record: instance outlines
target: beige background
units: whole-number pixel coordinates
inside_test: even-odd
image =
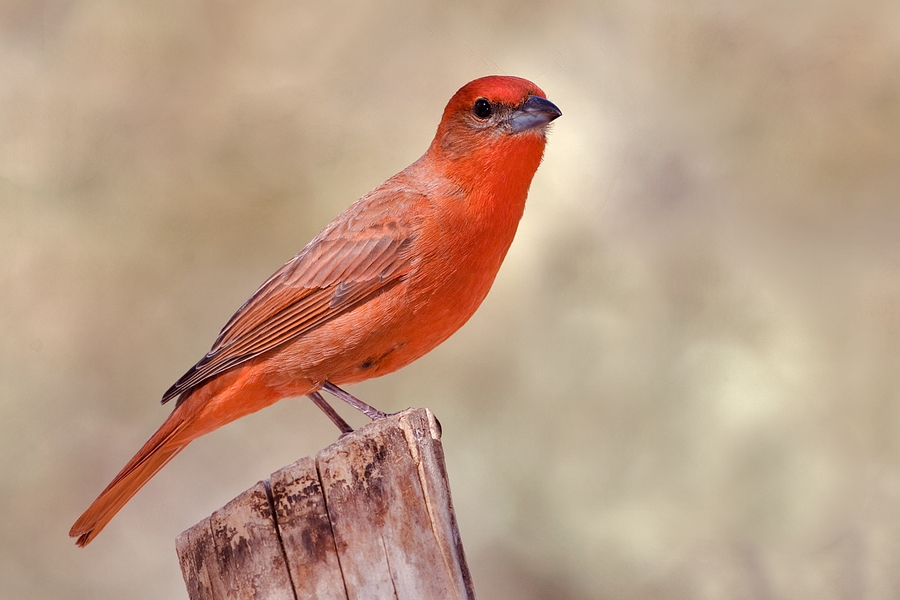
[[[421,155],[430,140],[445,102],[463,82],[492,72],[534,79],[562,109],[512,250],[488,300],[469,324],[441,348],[398,374],[351,389],[383,410],[428,405],[440,418],[463,539],[482,599],[894,598],[900,595],[900,8],[896,0],[676,2],[646,0],[511,2],[266,2],[12,0],[0,9],[0,598],[185,598],[172,540],[182,531],[270,472],[333,441],[337,431],[306,401],[288,400],[196,442],[143,490],[87,550],[77,550],[65,534],[72,522],[169,412],[156,402],[163,391],[208,349],[221,325],[261,282],[352,201]]]

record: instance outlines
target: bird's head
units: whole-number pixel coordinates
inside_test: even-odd
[[[468,158],[487,159],[508,157],[513,158],[520,152],[531,154],[537,153],[537,161],[540,161],[546,139],[545,134],[549,123],[560,116],[561,112],[553,103],[546,99],[543,91],[535,84],[525,79],[511,76],[487,76],[470,82],[457,91],[447,104],[434,141],[430,150],[451,161]]]

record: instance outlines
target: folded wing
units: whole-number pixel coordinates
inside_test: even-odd
[[[401,221],[391,215],[422,214],[409,208],[413,204],[429,201],[425,196],[411,192],[380,189],[368,197],[366,203],[359,202],[328,227],[298,254],[268,279],[225,325],[209,353],[176,382],[162,397],[163,404],[177,395],[180,403],[196,388],[222,373],[299,337],[363,303],[400,282],[414,265],[408,249],[416,237],[414,223]]]

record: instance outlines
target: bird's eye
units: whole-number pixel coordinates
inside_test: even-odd
[[[490,117],[492,112],[492,108],[490,103],[486,98],[480,98],[476,100],[473,109],[473,114],[480,119],[486,119]]]

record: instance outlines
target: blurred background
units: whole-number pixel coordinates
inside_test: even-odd
[[[66,537],[70,525],[171,410],[157,404],[162,392],[209,349],[219,329],[255,288],[346,206],[424,153],[449,96],[469,79],[496,72],[536,81],[565,114],[555,125],[516,240],[489,298],[468,325],[436,351],[401,372],[350,389],[385,411],[427,405],[440,418],[456,510],[476,587],[482,600],[896,598],[900,592],[900,4],[893,0],[687,1],[379,2],[5,0],[0,6],[0,562],[0,598],[186,598],[174,549],[175,536],[271,472],[334,441],[337,431],[307,400],[287,400],[198,440],[155,478],[85,551]],[[341,408],[353,425],[366,420]]]

